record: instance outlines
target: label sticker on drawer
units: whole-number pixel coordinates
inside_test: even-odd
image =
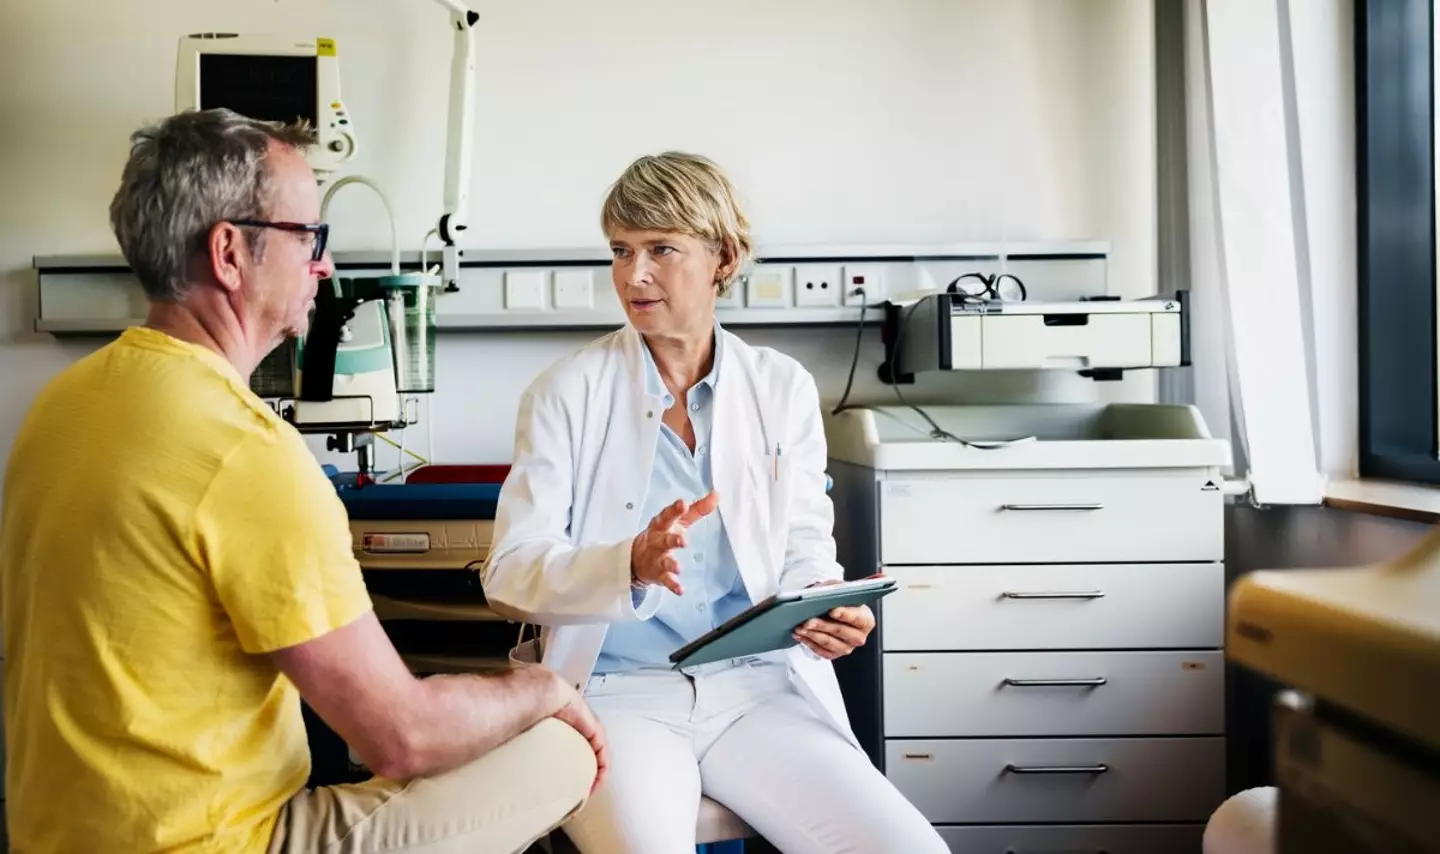
[[[423,532],[417,533],[365,533],[362,538],[362,546],[365,552],[374,554],[423,553],[430,550],[430,534]]]
[[[907,483],[898,483],[892,482],[886,484],[886,494],[891,496],[904,497],[911,495],[911,485]]]
[[[1182,670],[1202,670],[1206,669],[1206,664],[1202,661],[1181,661]]]

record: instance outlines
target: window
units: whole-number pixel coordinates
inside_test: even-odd
[[[1360,476],[1440,484],[1440,369],[1436,330],[1439,325],[1436,271],[1436,128],[1433,104],[1437,75],[1434,60],[1435,24],[1432,0],[1355,0],[1359,330],[1359,470]]]

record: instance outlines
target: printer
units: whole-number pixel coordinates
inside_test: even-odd
[[[1228,658],[1288,686],[1275,703],[1275,775],[1278,791],[1276,854],[1347,854],[1440,852],[1440,534],[1437,530],[1396,560],[1374,566],[1254,572],[1238,580],[1230,590],[1227,629]]]
[[[886,382],[909,382],[917,371],[1070,369],[1097,380],[1119,379],[1126,370],[1190,365],[1188,291],[1183,291],[1135,300],[1101,297],[1058,302],[1036,302],[981,299],[955,290],[932,294],[910,302],[893,302],[886,304],[883,331],[886,350],[880,378]]]

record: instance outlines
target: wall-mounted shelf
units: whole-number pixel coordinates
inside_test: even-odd
[[[858,298],[848,294],[856,277],[864,277],[870,307],[864,320],[878,323],[881,315],[876,304],[888,295],[944,284],[962,273],[1006,270],[1025,280],[1031,299],[1071,299],[1108,293],[1106,242],[821,245],[760,247],[755,263],[717,310],[721,323],[741,327],[837,326],[856,324],[862,315]],[[620,327],[626,320],[610,281],[608,248],[466,250],[462,256],[459,289],[439,295],[435,324],[441,332],[601,330]],[[35,257],[39,294],[35,331],[60,336],[112,335],[140,322],[147,309],[143,291],[123,259],[115,254]],[[339,275],[381,274],[389,270],[388,252],[334,252]],[[420,252],[401,253],[402,267],[411,270],[421,267]],[[426,261],[439,263],[433,252]]]
[[[515,312],[500,316],[493,314],[459,314],[437,316],[436,327],[438,331],[461,332],[479,331],[512,332],[608,330],[624,324],[626,318],[618,311],[612,314],[596,312],[535,312],[532,316]],[[860,309],[800,309],[783,312],[766,309],[719,309],[716,314],[721,324],[736,327],[764,326],[769,327],[839,325],[853,325],[860,320]],[[35,331],[60,336],[105,336],[118,334],[128,327],[141,324],[144,318],[136,317],[127,319],[105,318],[79,318],[55,320],[37,319],[34,325]],[[866,311],[866,326],[879,324],[883,315],[877,310]]]
[[[617,309],[613,312],[511,312],[504,315],[490,314],[458,314],[437,316],[436,326],[438,330],[459,331],[533,331],[613,329],[626,323],[623,312]],[[722,308],[717,309],[717,317],[721,324],[728,326],[767,326],[771,327],[798,326],[853,325],[860,320],[860,308],[807,309],[803,308],[784,310]],[[877,308],[866,312],[866,325],[879,324],[882,315]]]

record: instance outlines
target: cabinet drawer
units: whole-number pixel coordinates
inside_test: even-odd
[[[905,475],[883,482],[880,503],[881,561],[886,564],[962,563],[974,564],[1169,561],[1209,561],[1223,558],[1223,503],[1221,489],[1200,470],[1180,470],[1175,472],[1139,471],[1120,474],[1081,472],[1066,475],[1015,472],[1002,477],[953,473]]]
[[[1159,354],[1153,353],[1152,314],[1100,314],[1089,315],[1069,315],[1084,325],[1051,324],[1044,315],[986,315],[983,320],[981,349],[985,369],[1041,369],[1063,367],[1076,369],[1114,367],[1152,366]]]
[[[921,651],[1015,649],[1114,649],[1219,648],[1223,643],[1225,593],[1223,564],[1201,564],[888,567],[884,571],[899,581],[899,589],[882,602],[879,635],[884,651]]]
[[[961,737],[1156,735],[1216,735],[1224,733],[1223,654],[1217,652],[987,653],[887,654],[883,656],[884,729],[886,737]]]
[[[1201,854],[1205,824],[1190,825],[1066,826],[995,826],[937,827],[937,832],[955,854],[1091,854]]]
[[[1026,823],[1204,822],[1225,798],[1224,743],[1223,737],[1158,739],[888,740],[885,746],[886,776],[933,824]]]

